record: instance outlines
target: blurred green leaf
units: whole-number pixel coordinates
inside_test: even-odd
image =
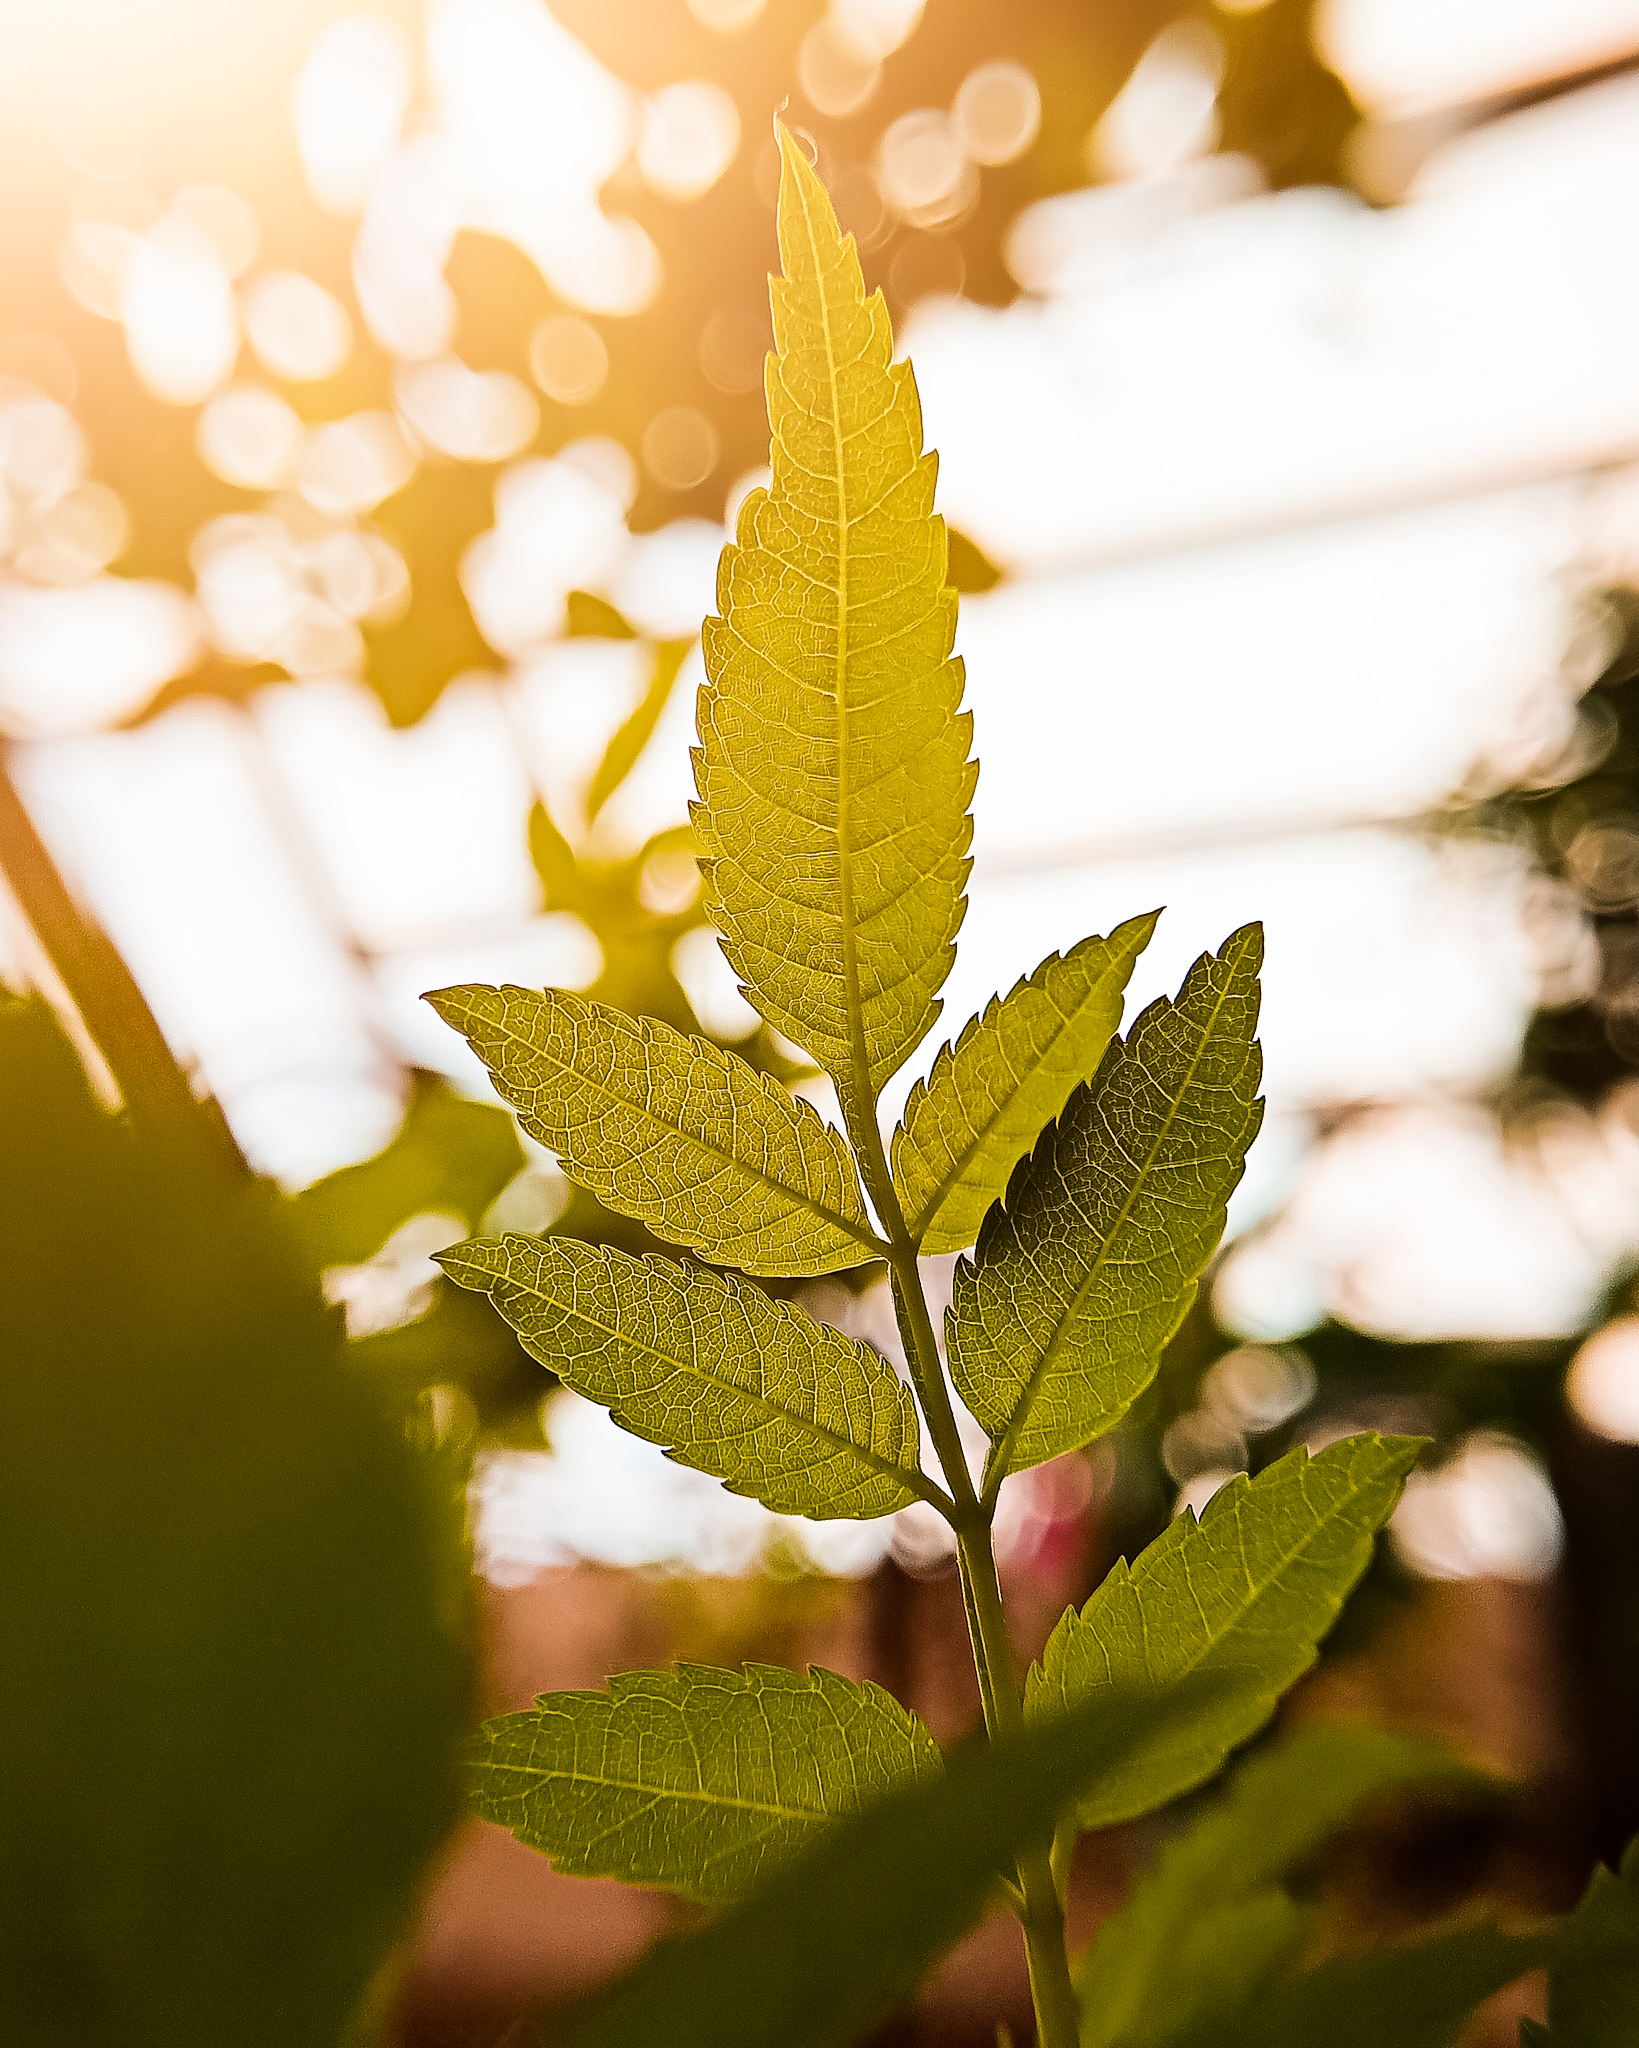
[[[987,1210],[1001,1195],[1018,1161],[1061,1110],[1075,1087],[1092,1077],[1121,1018],[1123,991],[1159,912],[1124,922],[1109,938],[1089,937],[1062,956],[1054,953],[1004,999],[997,997],[938,1053],[928,1080],[914,1084],[892,1143],[893,1180],[910,1230],[925,1254],[958,1250],[973,1244]]]
[[[806,1676],[755,1663],[738,1672],[684,1664],[674,1671],[637,1671],[613,1678],[607,1690],[543,1694],[532,1709],[487,1722],[476,1747],[470,1796],[474,1810],[550,1856],[559,1871],[666,1888],[705,1902],[731,1899],[749,1890],[771,1867],[811,1842],[820,1829],[899,1788],[942,1773],[939,1751],[921,1721],[880,1688],[816,1668]]]
[[[1547,1935],[1511,1935],[1486,1922],[1418,1943],[1333,1958],[1308,1972],[1265,1988],[1250,2005],[1231,2015],[1210,2017],[1175,2038],[1181,2048],[1339,2048],[1451,2048],[1478,2004],[1547,1959]]]
[[[784,275],[771,281],[776,349],[768,374],[773,484],[748,496],[718,574],[722,616],[706,620],[703,642],[708,680],[700,695],[696,811],[709,916],[765,1019],[809,1051],[835,1080],[851,1124],[873,1115],[877,1093],[934,1024],[962,916],[976,766],[969,760],[971,718],[959,712],[963,667],[952,655],[957,598],[947,587],[944,526],[932,511],[936,458],[923,452],[919,404],[910,365],[893,363],[889,316],[879,295],[867,302],[853,240],[842,238],[827,193],[788,130],[780,126],[779,240]]]
[[[629,774],[648,743],[669,700],[678,672],[695,642],[691,639],[661,641],[656,645],[651,680],[640,703],[612,737],[592,779],[586,805],[588,819],[592,819]]]
[[[1626,1852],[1619,1875],[1597,1868],[1580,1904],[1556,1929],[1549,1961],[1547,2027],[1525,2020],[1521,2027],[1522,2048],[1628,2048],[1639,2039],[1639,1841],[1637,1837]]]
[[[702,1932],[659,1948],[560,2037],[565,2048],[800,2048],[827,2048],[859,2038],[912,1992],[930,1964],[969,1928],[1024,1845],[1050,1832],[1054,1816],[1080,1786],[1143,1769],[1148,1750],[1169,1740],[1174,1721],[1206,1711],[1219,1681],[1197,1675],[1160,1699],[1110,1690],[1060,1722],[1048,1723],[1000,1747],[975,1746],[950,1758],[945,1777],[892,1795],[828,1831],[816,1846],[781,1867],[747,1900]]]
[[[336,2040],[412,1909],[425,1865],[458,1812],[457,1741],[467,1706],[458,1528],[440,1515],[426,1479],[341,1359],[340,1319],[324,1308],[281,1199],[178,1134],[142,1140],[92,1105],[75,1059],[42,1005],[0,1006],[0,1224],[7,1323],[0,1373],[0,2033],[35,2047],[281,2048]]]
[[[993,588],[1003,580],[1003,573],[968,536],[954,529],[947,529],[947,581],[960,594],[981,594]]]
[[[1362,1434],[1332,1444],[1313,1458],[1297,1448],[1256,1478],[1238,1477],[1213,1497],[1199,1523],[1187,1508],[1130,1568],[1120,1560],[1083,1610],[1065,1612],[1026,1682],[1026,1713],[1033,1720],[1056,1717],[1099,1691],[1150,1686],[1159,1700],[1185,1673],[1211,1671],[1225,1680],[1210,1715],[1196,1724],[1177,1723],[1175,1743],[1151,1756],[1145,1774],[1106,1788],[1078,1814],[1083,1827],[1103,1826],[1150,1811],[1207,1779],[1270,1715],[1279,1697],[1314,1660],[1316,1649],[1371,1557],[1375,1534],[1393,1510],[1422,1440]]]
[[[462,986],[431,992],[425,999],[473,1045],[528,1132],[559,1155],[565,1172],[611,1206],[712,1260],[769,1275],[815,1274],[857,1264],[877,1250],[846,1141],[807,1105],[730,1053],[652,1019],[633,1020],[603,1005],[555,990]]]
[[[392,1142],[374,1157],[330,1175],[297,1195],[291,1205],[296,1224],[319,1265],[360,1264],[373,1256],[399,1226],[416,1215],[432,1212],[453,1214],[474,1230],[486,1211],[526,1162],[512,1117],[501,1107],[462,1099],[441,1077],[418,1071],[412,1076],[410,1104],[403,1124]]]
[[[533,1354],[577,1392],[606,1406],[623,1429],[666,1447],[670,1456],[781,1512],[825,1518],[872,1518],[933,1495],[919,1469],[919,1426],[909,1390],[878,1353],[734,1276],[575,1242],[510,1235],[454,1247],[439,1258],[447,1273],[464,1287],[484,1290]]]
[[[1124,1040],[1111,1045],[1091,1086],[1080,1088],[1013,1177],[1003,1204],[988,1214],[972,1258],[958,1263],[948,1324],[950,1367],[957,1389],[992,1439],[987,1488],[1009,1473],[1075,1449],[1112,1427],[1155,1375],[1162,1351],[1194,1298],[1199,1275],[1222,1233],[1226,1206],[1261,1120],[1261,1056],[1255,1038],[1262,928],[1249,924],[1192,967],[1175,1003],[1161,998],[1146,1008]]]
[[[577,589],[569,591],[566,602],[566,637],[594,637],[629,641],[638,637],[637,631],[612,603],[592,592]]]
[[[1476,1776],[1441,1745],[1371,1727],[1314,1723],[1239,1768],[1229,1790],[1181,1837],[1165,1846],[1155,1869],[1137,1884],[1120,1910],[1103,1922],[1076,1975],[1084,2013],[1083,2048],[1160,2048],[1197,2018],[1233,2011],[1255,1995],[1290,1958],[1307,1931],[1308,1915],[1277,1883],[1317,1849],[1369,1799],[1392,1786]]]

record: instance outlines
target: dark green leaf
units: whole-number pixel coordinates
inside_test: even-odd
[[[531,1135],[558,1153],[566,1173],[611,1207],[711,1260],[770,1275],[816,1274],[859,1263],[880,1249],[866,1219],[853,1158],[842,1135],[824,1124],[811,1107],[734,1055],[652,1019],[631,1019],[607,1006],[559,991],[467,986],[434,991],[425,999],[472,1044]]]
[[[5,1329],[0,1374],[0,2037],[36,2048],[279,2048],[334,2041],[412,1911],[428,1860],[459,1810],[458,1738],[466,1716],[466,1674],[452,1628],[461,1612],[459,1530],[438,1520],[423,1478],[341,1361],[342,1338],[273,1191],[158,1140],[142,1141],[91,1105],[75,1060],[41,1006],[0,1006],[0,1240]]]
[[[958,1264],[948,1327],[951,1373],[965,1401],[993,1440],[987,1483],[1085,1444],[1111,1427],[1154,1376],[1161,1353],[1194,1298],[1200,1273],[1222,1234],[1226,1208],[1263,1114],[1256,1094],[1262,1067],[1256,1040],[1261,931],[1255,924],[1234,933],[1217,956],[1203,955],[1191,970],[1175,1003],[1159,999],[1143,1012],[1124,1041],[1110,1046],[1092,1086],[1078,1090],[1009,1184],[1004,1207],[990,1211],[972,1259]]]
[[[1511,1935],[1488,1923],[1454,1931],[1421,1943],[1338,1957],[1263,1990],[1251,2005],[1230,2016],[1209,2018],[1175,2038],[1178,2048],[1450,2048],[1477,2004],[1545,1961],[1549,1941],[1543,1935]]]
[[[877,1517],[933,1495],[919,1468],[918,1425],[910,1393],[878,1353],[735,1277],[568,1240],[508,1236],[461,1245],[440,1256],[446,1271],[463,1286],[485,1290],[534,1355],[578,1392],[606,1406],[620,1425],[778,1512],[837,1518]]]
[[[1314,1851],[1376,1793],[1412,1782],[1473,1776],[1450,1752],[1431,1742],[1363,1725],[1313,1723],[1240,1768],[1229,1791],[1186,1834],[1170,1843],[1118,1912],[1103,1922],[1077,1973],[1084,2013],[1083,2048],[1160,2048],[1191,2021],[1212,2012],[1230,2013],[1256,1993],[1291,1955],[1306,1931],[1307,1916],[1276,1884]]]
[[[1151,1810],[1203,1781],[1269,1717],[1281,1693],[1313,1662],[1319,1642],[1370,1559],[1375,1533],[1391,1512],[1420,1450],[1420,1440],[1360,1434],[1330,1446],[1313,1459],[1298,1448],[1253,1480],[1241,1475],[1213,1497],[1199,1523],[1187,1508],[1130,1568],[1120,1561],[1081,1612],[1066,1611],[1026,1684],[1026,1711],[1032,1719],[1054,1718],[1102,1690],[1153,1687],[1158,1698],[1188,1672],[1213,1672],[1225,1681],[1207,1718],[1175,1724],[1175,1741],[1149,1755],[1144,1773],[1104,1787],[1080,1811],[1084,1827],[1106,1825]]]
[[[1578,1906],[1556,1929],[1549,1965],[1547,2028],[1522,2022],[1522,2043],[1533,2048],[1631,2048],[1639,2039],[1639,1842],[1637,1838],[1625,1855],[1620,1876],[1598,1868]]]

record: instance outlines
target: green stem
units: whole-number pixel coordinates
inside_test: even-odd
[[[991,1534],[994,1500],[978,1499],[963,1450],[917,1262],[917,1253],[894,1189],[874,1106],[849,1126],[865,1184],[889,1240],[892,1282],[909,1364],[927,1424],[952,1494],[962,1587],[987,1733],[993,1741],[1020,1733],[1024,1725],[1020,1691],[997,1578]],[[1044,1840],[1020,1857],[1016,1871],[1039,2048],[1080,2048],[1079,2012],[1069,1969],[1062,1907],[1051,1864],[1049,1843]]]
[[[1033,2003],[1037,2020],[1038,2048],[1078,2048],[1080,2033],[1079,2009],[1069,1969],[1063,1911],[1046,1840],[1022,1853],[1016,1870],[1023,1899],[1022,1919]],[[1004,1618],[988,1524],[975,1534],[958,1538],[964,1592],[991,1739],[1022,1731],[1023,1715],[1010,1641]]]

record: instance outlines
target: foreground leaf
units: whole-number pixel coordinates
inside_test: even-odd
[[[1309,1915],[1277,1884],[1377,1793],[1409,1783],[1474,1776],[1449,1751],[1434,1743],[1371,1727],[1314,1723],[1239,1769],[1229,1791],[1185,1835],[1166,1845],[1154,1870],[1139,1881],[1121,1908],[1102,1923],[1076,1974],[1084,2017],[1082,2048],[1159,2048],[1208,2013],[1227,2014],[1254,1997],[1291,1958],[1307,1932]]]
[[[768,1275],[812,1275],[859,1263],[879,1248],[865,1217],[855,1166],[845,1140],[803,1102],[735,1056],[653,1019],[632,1019],[604,1005],[562,991],[459,986],[433,992],[425,999],[472,1044],[527,1131],[558,1154],[566,1174],[614,1209],[712,1260]]]
[[[1161,1354],[1195,1296],[1199,1275],[1222,1233],[1226,1207],[1261,1119],[1261,1060],[1256,1041],[1261,930],[1250,924],[1193,966],[1175,1003],[1162,999],[1145,1008],[1125,1040],[1110,1047],[1091,1086],[1079,1089],[1012,1178],[1003,1207],[990,1211],[972,1259],[958,1264],[948,1322],[950,1370],[963,1399],[993,1440],[985,1483],[992,1493],[1004,1475],[1080,1447],[1112,1426],[1154,1376]]]
[[[577,1392],[608,1407],[615,1422],[778,1512],[840,1518],[873,1518],[935,1495],[919,1470],[917,1418],[909,1391],[877,1352],[733,1277],[571,1240],[508,1236],[465,1243],[439,1256],[446,1273],[464,1287],[485,1290],[534,1356]]]
[[[79,1061],[44,1004],[0,998],[0,1560],[0,2040],[33,2048],[279,2048],[333,2042],[415,1910],[429,1861],[460,1814],[459,1747],[471,1682],[457,1638],[467,1594],[459,1530],[344,1358],[339,1318],[326,1310],[282,1199],[179,1130],[106,1116],[91,1099]]]
[[[1180,2048],[1327,2048],[1451,2048],[1477,2005],[1545,1960],[1549,1945],[1546,1935],[1509,1935],[1490,1923],[1463,1928],[1421,1943],[1335,1958],[1265,1989],[1251,2005],[1231,2015],[1208,2018],[1174,2038]]]
[[[543,1695],[532,1709],[487,1722],[476,1746],[470,1797],[474,1810],[549,1856],[559,1871],[669,1889],[700,1901],[720,1901],[744,1893],[776,1862],[812,1841],[820,1828],[901,1787],[941,1774],[941,1755],[924,1726],[885,1691],[816,1668],[806,1678],[777,1667],[753,1664],[738,1672],[691,1665],[618,1675],[606,1690]]]
[[[1078,1818],[1088,1828],[1136,1817],[1202,1782],[1269,1717],[1279,1697],[1314,1661],[1318,1645],[1371,1557],[1375,1534],[1393,1509],[1422,1440],[1359,1435],[1330,1446],[1312,1459],[1298,1448],[1253,1480],[1241,1475],[1213,1497],[1199,1523],[1187,1508],[1130,1568],[1121,1560],[1082,1610],[1063,1615],[1026,1684],[1026,1713],[1033,1721],[1055,1717],[1101,1691],[1151,1687],[1160,1698],[1187,1673],[1212,1672],[1225,1682],[1208,1715],[1177,1727],[1173,1743],[1149,1756],[1144,1770],[1082,1805]]]
[[[1576,1909],[1556,1929],[1549,1963],[1547,2027],[1528,2021],[1521,2022],[1521,2048],[1628,2048],[1639,2039],[1639,1841],[1636,1837],[1623,1859],[1620,1876],[1599,1867]]]
[[[1052,955],[1004,999],[996,998],[937,1057],[928,1080],[913,1087],[892,1146],[894,1184],[912,1236],[928,1255],[957,1250],[973,1244],[987,1210],[1002,1193],[1015,1164],[1062,1109],[1076,1085],[1091,1079],[1121,1018],[1123,992],[1136,960],[1150,939],[1158,912],[1123,923],[1109,938],[1089,937],[1062,956]]]
[[[776,351],[768,372],[772,486],[749,495],[718,571],[719,617],[706,620],[702,641],[708,681],[700,696],[695,809],[709,917],[762,1013],[832,1074],[852,1123],[868,1115],[880,1088],[933,1026],[963,913],[972,790],[971,719],[959,713],[963,668],[951,655],[958,600],[946,585],[945,527],[932,511],[936,458],[923,452],[920,412],[910,365],[892,363],[892,335],[880,292],[867,301],[853,239],[842,237],[824,188],[783,126],[778,226],[783,275],[771,284]]]
[[[827,1832],[817,1845],[777,1870],[750,1899],[698,1934],[656,1948],[635,1971],[553,2041],[557,2048],[828,2048],[858,2039],[912,1992],[930,1964],[968,1929],[996,1888],[996,1872],[1011,1865],[1025,1846],[1049,1832],[1056,1814],[1086,1780],[1140,1768],[1147,1749],[1168,1740],[1173,1722],[1208,1705],[1215,1681],[1196,1678],[1161,1700],[1106,1692],[1063,1723],[1044,1726],[999,1749],[979,1744],[952,1758],[945,1777],[895,1794]]]

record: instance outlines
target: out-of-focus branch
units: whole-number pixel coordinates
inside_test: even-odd
[[[208,1137],[225,1158],[243,1165],[220,1113],[196,1100],[128,966],[96,920],[74,900],[24,804],[0,748],[0,870],[100,1052],[134,1123]]]

